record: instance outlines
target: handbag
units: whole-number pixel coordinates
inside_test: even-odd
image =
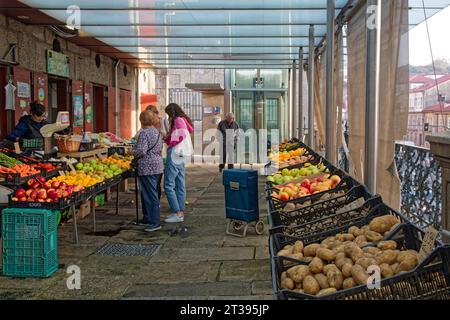
[[[193,155],[193,147],[189,132],[187,128],[186,124],[184,121],[184,128],[178,129],[176,129],[174,133],[175,137],[179,137],[184,136],[184,139],[178,144],[173,148],[173,155],[181,159],[182,158],[184,159]],[[184,132],[184,135],[180,134]]]

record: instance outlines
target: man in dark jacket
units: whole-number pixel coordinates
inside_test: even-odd
[[[234,116],[231,112],[226,115],[225,120],[222,120],[218,125],[218,130],[221,135],[222,136],[218,138],[221,143],[221,147],[220,150],[221,150],[219,170],[221,173],[224,168],[227,158],[227,152],[228,154],[228,169],[234,168],[234,165],[233,165],[235,157],[234,156],[236,148],[239,130],[240,128],[237,122],[235,122]],[[233,138],[227,139],[227,134],[233,134]],[[227,142],[228,140],[232,141],[232,145],[227,146]],[[230,153],[233,152],[233,154]]]

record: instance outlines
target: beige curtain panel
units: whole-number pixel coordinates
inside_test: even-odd
[[[382,1],[380,88],[380,95],[378,155],[377,192],[382,195],[385,202],[397,210],[400,206],[400,182],[396,173],[394,159],[395,141],[403,139],[407,130],[408,104],[409,97],[408,84],[409,71],[408,58],[408,1],[404,0]],[[365,135],[365,69],[366,51],[365,47],[366,35],[366,27],[365,6],[351,18],[348,24],[348,66],[349,142],[350,153],[357,178],[362,181],[364,179],[363,175]]]
[[[322,56],[316,56],[314,60],[314,79],[313,83],[314,95],[314,103],[315,125],[315,144],[314,149],[320,152],[322,151],[325,143],[325,79],[326,81],[325,73],[325,69],[326,65],[322,60]]]

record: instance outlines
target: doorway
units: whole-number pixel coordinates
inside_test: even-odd
[[[47,120],[51,123],[56,122],[58,111],[69,111],[68,94],[68,81],[65,79],[49,78],[48,82],[48,113]]]
[[[7,113],[5,109],[5,90],[4,88],[7,84],[7,68],[5,67],[0,67],[0,140],[2,140],[7,137],[8,132],[8,128]]]
[[[94,113],[93,130],[95,133],[106,132],[108,127],[108,113],[107,108],[108,104],[107,97],[107,91],[105,87],[101,86],[93,85],[93,111]]]

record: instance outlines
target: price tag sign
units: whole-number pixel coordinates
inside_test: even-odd
[[[423,261],[435,248],[435,242],[438,236],[439,232],[434,227],[430,226],[429,226],[424,236],[421,248],[419,254],[419,263]]]
[[[58,171],[60,176],[65,176],[65,172],[61,170],[59,171]]]
[[[18,142],[16,142],[14,143],[15,153],[20,154],[21,152],[20,147]]]
[[[68,165],[71,170],[72,171],[76,171],[75,167],[70,163],[68,163]]]

